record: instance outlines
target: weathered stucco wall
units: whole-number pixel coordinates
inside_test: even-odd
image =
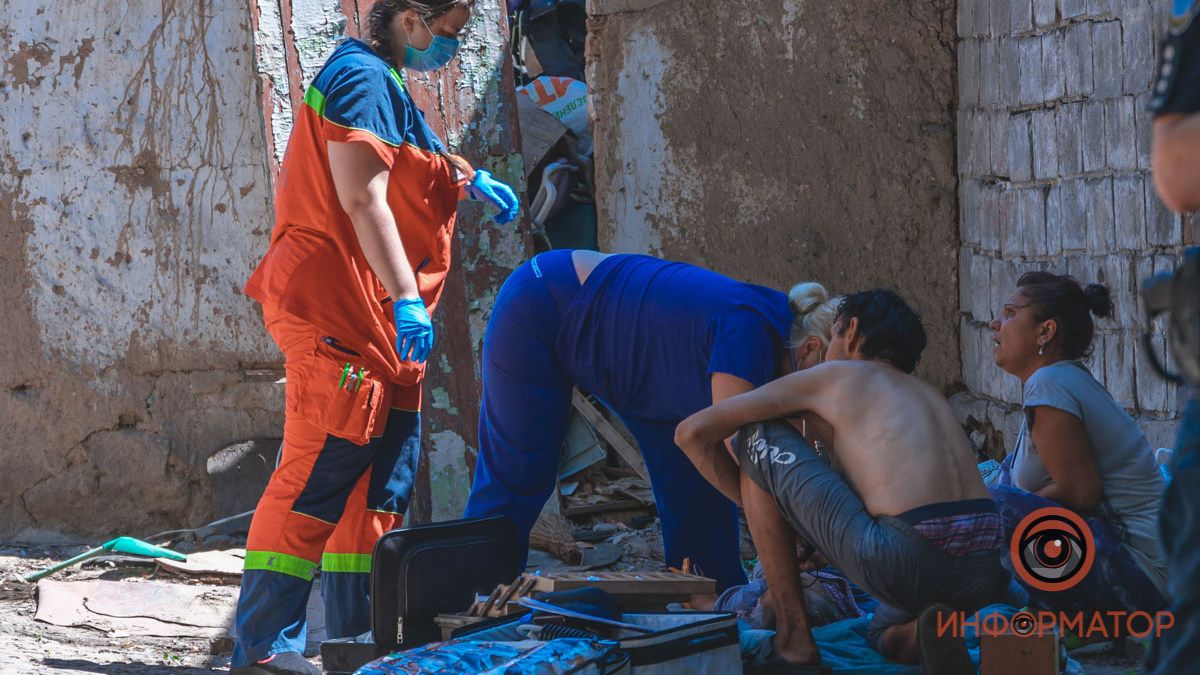
[[[1157,199],[1150,174],[1151,117],[1146,108],[1157,43],[1165,24],[1166,3],[1135,0],[959,0],[959,154],[961,221],[961,301],[963,377],[970,391],[956,400],[965,419],[972,418],[990,452],[1000,455],[1014,443],[1019,424],[1020,381],[994,367],[991,334],[987,326],[1022,272],[1040,268],[1074,275],[1083,283],[1100,282],[1110,287],[1116,310],[1115,318],[1098,320],[1090,370],[1139,420],[1155,446],[1171,446],[1179,407],[1178,391],[1153,373],[1139,339],[1144,313],[1138,293],[1141,279],[1174,266],[1189,229]],[[1166,351],[1161,330],[1155,340],[1160,354]]]
[[[281,435],[283,400],[281,356],[264,332],[256,304],[241,295],[241,286],[264,252],[273,222],[272,183],[304,88],[342,35],[358,35],[371,0],[250,0],[244,3],[98,2],[11,4],[0,38],[6,58],[0,84],[0,243],[6,252],[0,263],[0,477],[0,539],[38,540],[70,535],[135,534],[203,522],[212,509],[207,459],[235,442]],[[467,493],[475,449],[479,346],[495,292],[526,251],[519,227],[493,225],[482,206],[466,206],[460,214],[455,263],[436,320],[438,343],[428,378],[423,474],[410,514],[418,520],[457,518]],[[519,189],[523,169],[519,155],[504,20],[497,1],[479,2],[459,59],[438,77],[409,79],[414,96],[451,147]]]
[[[923,313],[931,341],[919,372],[945,388],[959,381],[957,289],[954,4],[951,0],[906,0],[895,3],[812,2],[805,0],[772,0],[751,4],[701,0],[590,0],[589,73],[596,144],[596,178],[602,247],[617,252],[644,252],[701,264],[733,276],[783,289],[798,281],[816,279],[838,293],[880,285],[898,290]]]
[[[240,295],[240,286],[265,246],[273,214],[249,26],[249,8],[246,4],[83,0],[69,3],[8,2],[0,38],[4,58],[0,92],[0,310],[0,538],[36,539],[54,534],[142,533],[204,517],[210,509],[205,459],[230,442],[280,434],[282,397],[278,371],[254,369],[277,360],[254,306]]]

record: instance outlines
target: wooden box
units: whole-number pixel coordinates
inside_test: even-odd
[[[1010,632],[1005,634],[995,635],[982,634],[980,640],[981,658],[980,669],[981,675],[1009,675],[1015,673],[1022,675],[1057,675],[1059,671],[1059,645],[1057,632],[1048,632],[1040,636],[1036,635],[1022,636]]]

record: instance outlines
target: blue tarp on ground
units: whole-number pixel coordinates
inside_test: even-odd
[[[830,667],[837,673],[872,675],[919,675],[921,667],[897,663],[886,660],[871,646],[866,637],[866,631],[870,616],[845,620],[814,629],[813,634],[820,650],[823,664]],[[756,653],[755,647],[774,635],[772,631],[757,631],[751,630],[742,632],[742,646],[744,655]],[[974,628],[968,624],[966,628],[966,640],[969,653],[977,669],[979,662],[979,640]],[[979,611],[980,620],[993,614],[1010,617],[1019,610],[1008,605],[994,604]]]

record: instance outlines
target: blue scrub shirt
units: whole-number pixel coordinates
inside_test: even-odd
[[[617,255],[603,260],[592,272],[563,319],[556,341],[556,353],[572,381],[626,416],[651,420],[680,420],[712,404],[711,373],[724,373],[741,378],[757,387],[775,378],[777,361],[785,345],[792,318],[786,295],[776,290],[739,281],[698,267],[642,255]]]

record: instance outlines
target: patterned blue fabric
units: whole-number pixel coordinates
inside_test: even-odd
[[[518,675],[526,674],[549,675],[560,673],[589,672],[579,668],[592,661],[605,662],[617,649],[617,643],[576,638],[563,638],[544,642],[443,642],[387,656],[371,662],[356,671],[356,675],[395,675],[417,673],[425,675],[459,675],[463,673]],[[604,672],[599,668],[590,672]]]
[[[1111,611],[1155,611],[1165,607],[1166,602],[1153,583],[1140,567],[1107,523],[1099,518],[1084,515],[1084,519],[1092,533],[1096,550],[1093,567],[1077,586],[1064,591],[1047,592],[1021,584],[1029,594],[1031,606],[1052,611],[1076,612]],[[1061,504],[1009,485],[996,485],[988,489],[999,511],[1006,541],[1010,542],[1018,525],[1025,516],[1040,508],[1051,507],[1063,508]],[[1002,562],[1020,583],[1020,578],[1014,571],[1011,556],[1003,555]]]

